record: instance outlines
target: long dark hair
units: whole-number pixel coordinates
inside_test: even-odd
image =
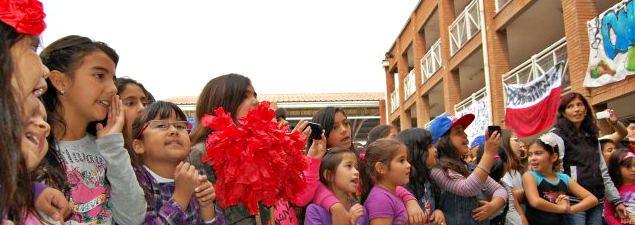
[[[73,78],[76,70],[81,63],[85,56],[91,53],[100,51],[104,53],[117,65],[119,57],[115,50],[110,47],[105,43],[91,40],[90,38],[74,35],[70,35],[55,41],[45,48],[40,54],[43,63],[52,71],[59,71]],[[65,174],[65,167],[57,150],[57,145],[56,134],[64,136],[66,129],[66,123],[63,117],[63,109],[58,97],[59,91],[52,84],[51,80],[47,79],[48,90],[42,96],[43,102],[48,114],[47,120],[51,126],[52,131],[48,139],[49,145],[49,149],[44,160],[44,164],[46,169],[45,178],[48,184],[56,188],[61,190],[68,195],[70,188],[65,185],[66,181]],[[104,123],[105,121],[98,121],[92,122],[85,128],[88,133],[96,135],[96,123]]]
[[[429,170],[426,166],[427,157],[430,157],[428,149],[432,146],[432,134],[427,130],[419,128],[410,128],[399,133],[397,137],[398,140],[405,144],[408,152],[408,161],[412,167],[408,186],[412,188],[413,193],[417,199],[422,199],[425,195],[425,187],[426,182],[430,182],[430,177]]]
[[[335,119],[335,114],[339,112],[343,114],[347,118],[345,111],[341,108],[328,106],[320,109],[319,111],[314,114],[311,121],[315,123],[321,124],[325,132],[324,134],[326,139],[328,139],[334,127]],[[351,129],[351,145],[349,148],[354,151],[356,151],[352,143],[354,138]],[[312,139],[309,139],[308,147],[313,143]],[[336,146],[328,146],[327,142],[327,148],[334,147]]]
[[[153,95],[140,83],[135,80],[128,77],[120,77],[115,80],[115,82],[117,89],[117,95],[121,95],[129,86],[127,85],[134,85],[139,87],[143,92],[147,101],[147,105],[154,103],[156,101]],[[124,147],[127,149],[132,149],[131,143],[132,141],[132,134],[127,134],[128,130],[124,128],[123,131],[124,138],[125,142]]]
[[[141,132],[145,124],[149,121],[157,119],[165,119],[170,118],[171,115],[175,115],[178,120],[187,121],[187,117],[183,111],[176,105],[174,103],[162,101],[157,101],[147,106],[136,118],[132,125],[133,139],[143,140],[143,136],[134,137]],[[141,185],[141,178],[146,177],[143,167],[144,164],[140,157],[136,154],[134,148],[127,149],[131,160],[131,164],[134,169],[137,178]],[[151,190],[144,189],[145,198],[148,205],[153,204],[153,199]],[[150,181],[150,185],[152,185]]]
[[[332,185],[333,185],[332,181],[325,177],[325,172],[329,174],[332,179],[335,179],[336,172],[338,165],[342,162],[342,158],[344,154],[353,154],[355,157],[355,152],[345,148],[336,147],[334,148],[330,148],[327,153],[323,157],[320,165],[319,174],[320,182],[329,188],[333,189]]]
[[[396,155],[400,147],[407,147],[399,141],[394,139],[382,138],[372,143],[368,147],[366,151],[364,160],[360,164],[360,174],[362,182],[362,194],[361,198],[364,203],[375,183],[379,182],[384,179],[375,169],[375,163],[384,163],[390,171],[390,162]]]
[[[595,123],[595,119],[592,107],[590,105],[584,96],[578,93],[574,92],[570,92],[562,96],[560,106],[559,104],[557,119],[555,127],[559,129],[571,139],[575,143],[579,142],[580,140],[584,140],[593,146],[598,145],[598,129]],[[582,122],[579,129],[578,129],[566,118],[565,113],[568,104],[577,98],[580,99],[586,109],[586,113]]]
[[[20,77],[13,77],[14,70],[11,49],[15,44],[24,38],[32,38],[37,40],[37,37],[32,36],[19,33],[12,27],[0,21],[0,61],[2,65],[0,72],[0,107],[3,111],[0,117],[0,129],[2,129],[2,135],[0,135],[0,162],[1,166],[0,171],[0,189],[2,193],[0,195],[0,218],[6,216],[17,224],[21,224],[25,214],[35,212],[32,198],[33,198],[30,175],[27,169],[25,161],[21,154],[20,145],[23,134],[23,126],[26,120],[23,117],[23,108],[16,96],[21,96],[12,84],[12,79],[20,80]]]
[[[608,163],[609,173],[611,179],[617,188],[621,187],[624,183],[620,169],[622,166],[631,168],[632,162],[635,158],[631,157],[625,159],[626,155],[631,151],[625,148],[620,148],[613,153],[609,159],[609,165]]]
[[[514,153],[512,147],[511,148],[512,135],[512,131],[506,129],[502,129],[501,131],[502,133],[500,145],[509,157],[506,160],[509,166],[510,172],[513,170],[518,173],[523,174],[525,171],[525,169],[521,162],[520,158]]]
[[[245,98],[246,90],[251,84],[251,80],[243,75],[231,73],[211,79],[205,86],[198,97],[195,113],[196,119],[196,125],[191,137],[193,144],[198,143],[205,140],[212,130],[206,127],[201,125],[201,120],[204,115],[208,114],[215,115],[214,110],[222,106],[225,112],[230,112],[235,124],[237,121],[237,112],[240,105]]]
[[[437,151],[439,156],[439,160],[435,167],[442,169],[447,177],[449,170],[452,170],[464,176],[469,176],[470,172],[466,167],[467,161],[466,163],[458,153],[457,155],[457,149],[452,144],[450,138],[451,132],[447,132],[442,136],[440,137],[437,143]]]
[[[127,85],[130,84],[135,85],[142,89],[144,93],[148,102],[148,105],[155,102],[156,100],[154,97],[142,84],[135,80],[129,77],[118,77],[115,82],[118,91],[117,94],[119,95],[124,91],[127,89]]]

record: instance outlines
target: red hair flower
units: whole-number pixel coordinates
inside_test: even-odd
[[[202,125],[214,130],[207,138],[207,155],[202,157],[203,162],[210,162],[214,168],[217,179],[214,186],[218,199],[222,200],[221,207],[225,208],[242,202],[254,216],[258,211],[258,203],[262,202],[265,206],[274,206],[280,199],[287,200],[294,199],[305,187],[305,178],[302,172],[308,167],[308,161],[305,157],[303,149],[306,137],[298,132],[289,133],[289,126],[279,127],[278,123],[274,122],[275,112],[269,108],[269,102],[262,102],[258,107],[250,110],[245,118],[238,119],[239,127],[234,123],[229,113],[225,112],[222,107],[214,111],[217,116],[205,115],[201,121]]]
[[[38,36],[43,32],[46,27],[44,20],[46,16],[44,12],[42,3],[37,0],[0,0],[0,20],[13,28],[19,33]]]

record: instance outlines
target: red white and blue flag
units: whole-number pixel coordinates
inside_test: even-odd
[[[506,108],[505,123],[506,127],[510,129],[519,137],[526,137],[539,133],[552,125],[556,118],[558,106],[560,105],[562,76],[565,67],[564,62],[560,62],[541,76],[526,84],[513,84],[505,85],[506,101]]]

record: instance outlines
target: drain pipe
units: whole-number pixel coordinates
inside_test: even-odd
[[[483,0],[478,0],[479,8],[480,25],[481,31],[483,59],[484,66],[485,86],[486,89],[485,92],[489,98],[487,102],[488,116],[488,120],[489,124],[494,125],[493,114],[492,98],[491,91],[489,67],[488,50],[488,45],[486,31],[485,20],[484,5]]]

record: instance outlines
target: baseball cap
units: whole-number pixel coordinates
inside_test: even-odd
[[[457,119],[453,116],[449,114],[442,114],[434,119],[430,125],[429,128],[432,133],[433,137],[433,143],[437,143],[438,139],[449,131],[454,127],[461,124],[464,129],[468,127],[476,117],[472,114],[466,114]]]

